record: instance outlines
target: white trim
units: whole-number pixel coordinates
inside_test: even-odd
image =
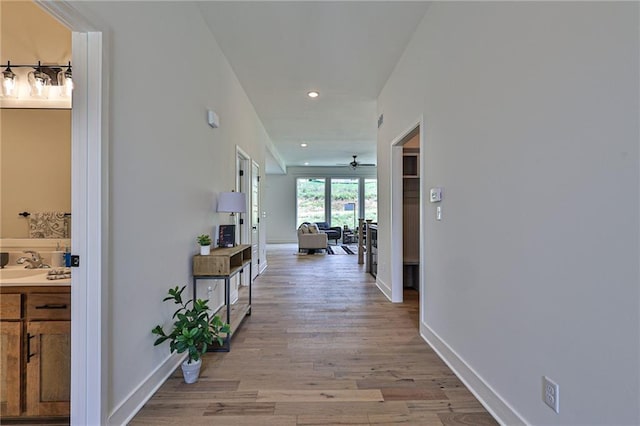
[[[72,308],[71,325],[71,425],[100,425],[105,423],[107,406],[108,360],[104,348],[108,336],[103,281],[108,281],[108,239],[101,238],[108,233],[106,216],[108,211],[107,195],[108,165],[106,128],[102,124],[106,119],[106,71],[103,67],[103,35],[68,2],[56,0],[38,0],[38,5],[72,31],[72,60],[74,68],[74,84],[72,118],[71,179],[72,187],[72,231],[71,246],[73,253],[80,256],[80,267],[74,269],[71,287]]]
[[[90,424],[100,424],[100,415],[94,417],[94,422],[89,422],[89,415],[87,405],[89,392],[87,380],[88,368],[87,333],[87,319],[88,315],[87,296],[88,273],[85,262],[87,254],[86,247],[86,199],[87,147],[85,142],[87,138],[87,81],[86,74],[87,70],[88,38],[86,33],[72,33],[72,45],[74,72],[74,107],[72,111],[72,150],[71,155],[72,175],[72,227],[71,231],[73,252],[81,255],[81,267],[74,271],[72,278],[71,304],[73,308],[71,314],[71,421],[71,425]]]
[[[103,38],[101,32],[85,33],[88,39],[87,72],[87,106],[86,117],[87,127],[86,142],[87,148],[86,193],[79,195],[84,196],[86,204],[86,229],[85,240],[86,248],[85,261],[87,270],[86,297],[87,314],[86,319],[86,344],[85,348],[87,360],[87,421],[91,424],[99,420],[103,424],[108,405],[107,395],[108,373],[108,352],[102,348],[108,348],[108,326],[106,289],[102,284],[108,282],[109,260],[108,238],[102,238],[109,235],[108,222],[108,165],[107,128],[101,125],[108,122],[107,117],[106,99],[103,95],[103,84],[105,80],[103,72]]]
[[[267,268],[268,265],[266,261],[265,262],[261,262],[260,265],[259,275],[263,273]]]
[[[112,425],[124,425],[129,423],[132,419],[144,405],[166,381],[187,357],[186,353],[180,355],[174,354],[169,357],[146,377],[113,411],[109,417],[107,424]]]
[[[392,292],[391,287],[382,280],[380,278],[376,277],[376,285],[389,301],[392,301]]]
[[[420,190],[419,209],[419,226],[421,238],[419,239],[420,243],[419,248],[419,259],[420,265],[418,269],[419,297],[419,322],[426,321],[426,305],[427,289],[425,280],[427,267],[426,247],[428,228],[427,208],[425,207],[429,201],[426,194],[428,195],[426,173],[426,130],[424,120],[424,116],[421,116],[419,123],[419,152],[418,163],[420,180],[419,185]]]
[[[403,210],[402,145],[399,144],[406,134],[404,134],[391,145],[391,165],[390,169],[391,183],[390,187],[391,191],[390,234],[391,238],[390,255],[391,302],[400,303],[403,301]]]
[[[240,243],[245,244],[250,244],[251,239],[250,220],[247,220],[247,216],[250,216],[251,212],[250,196],[251,186],[251,158],[243,149],[236,145],[236,178],[235,183],[236,187],[236,191],[241,191],[245,193],[246,203],[245,207],[246,213],[243,214],[244,223],[239,225],[241,238]],[[243,170],[244,174],[241,178],[239,174],[239,170]]]
[[[425,323],[421,322],[420,327],[420,335],[456,375],[498,422],[503,425],[516,426],[528,424],[493,388],[468,364],[434,331]]]
[[[390,247],[389,251],[390,265],[391,293],[391,301],[395,303],[399,303],[403,302],[403,193],[403,164],[402,160],[403,144],[406,137],[418,127],[422,125],[422,118],[412,122],[410,126],[391,142],[390,149],[390,156],[391,160],[390,171],[391,182],[390,189],[391,210],[390,215]],[[422,231],[422,219],[421,221],[421,233]]]
[[[249,181],[250,183],[249,191],[247,191],[250,195],[250,201],[248,211],[249,212],[247,220],[244,221],[249,223],[250,242],[252,246],[252,261],[254,264],[251,269],[251,283],[261,273],[260,266],[261,242],[260,233],[262,232],[260,222],[260,216],[261,204],[260,199],[261,193],[260,170],[260,165],[255,161],[251,159],[251,172]],[[253,228],[255,225],[257,229],[257,258],[253,260],[253,247],[254,243],[253,238]],[[254,224],[253,221],[253,212],[254,202],[256,203],[258,212],[258,223]],[[254,200],[253,195],[253,191],[254,179],[256,179],[258,188],[257,189],[258,193],[257,200]]]
[[[72,115],[72,252],[80,256],[81,266],[74,273],[72,280],[72,361],[72,403],[71,424],[101,425],[106,415],[106,372],[104,368],[107,364],[103,349],[104,329],[108,322],[103,318],[102,287],[103,272],[108,261],[102,239],[103,196],[103,170],[102,121],[102,34],[98,32],[84,33],[73,32],[73,59],[75,75],[74,104]]]

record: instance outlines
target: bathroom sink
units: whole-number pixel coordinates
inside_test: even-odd
[[[22,268],[16,269],[10,268],[12,269],[0,269],[0,280],[9,279],[15,279],[19,278],[30,277],[40,275],[47,275],[47,269],[30,269]]]
[[[47,275],[50,269],[27,269],[21,266],[16,267],[5,267],[4,269],[0,269],[0,286],[40,285],[69,285],[71,279],[49,280],[47,279]]]

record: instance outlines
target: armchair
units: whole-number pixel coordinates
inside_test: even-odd
[[[328,240],[335,240],[335,243],[338,244],[338,240],[342,237],[342,228],[338,226],[339,227],[330,227],[327,222],[315,222],[319,229],[321,233],[326,233]]]
[[[319,249],[326,250],[328,245],[328,241],[327,234],[320,232],[317,230],[310,231],[310,226],[316,227],[305,223],[299,227],[297,231],[298,243],[299,252],[303,250],[314,250]]]

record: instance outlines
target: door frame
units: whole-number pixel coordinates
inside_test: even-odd
[[[245,209],[246,213],[241,216],[243,220],[243,224],[239,225],[240,231],[240,244],[250,244],[250,220],[246,220],[248,215],[250,217],[250,199],[251,177],[251,157],[241,148],[236,145],[236,191],[245,193]],[[243,176],[240,176],[240,170],[243,170]]]
[[[71,244],[73,253],[80,256],[80,266],[75,268],[71,282],[71,302],[73,307],[71,317],[71,424],[105,424],[107,420],[107,410],[108,356],[103,349],[107,347],[108,323],[106,305],[107,296],[102,282],[108,282],[109,249],[108,244],[108,224],[108,178],[109,162],[107,147],[108,136],[107,131],[107,65],[103,58],[105,47],[102,31],[83,16],[68,2],[59,0],[35,0],[40,7],[72,31],[72,59],[74,70],[74,85],[72,115],[71,172],[71,211],[72,215]]]
[[[250,244],[251,240],[251,236],[250,221],[246,219],[251,216],[250,209],[251,169],[251,158],[243,149],[236,145],[236,172],[235,170],[236,179],[235,183],[236,187],[236,191],[245,193],[245,213],[240,214],[240,216],[242,223],[238,223],[240,234],[239,242],[242,244]],[[250,274],[241,273],[239,277],[241,285],[249,285],[250,278],[245,278]],[[240,175],[240,170],[244,171],[241,177]]]
[[[253,281],[261,272],[260,267],[261,266],[260,249],[261,238],[260,210],[261,205],[260,201],[261,193],[261,186],[260,165],[255,160],[251,160],[251,175],[250,182],[251,180],[249,215],[249,225],[251,234],[250,243],[253,249],[254,242],[253,239],[253,227],[257,226],[257,258],[255,264],[252,268],[251,280]],[[254,177],[257,181],[257,197],[254,198],[253,189]],[[253,219],[253,209],[255,203],[257,210],[257,223],[254,223]],[[253,250],[252,251],[252,262],[253,260]]]
[[[424,167],[423,153],[424,143],[424,120],[422,115],[420,118],[412,122],[401,134],[392,140],[390,147],[391,168],[390,166],[391,185],[390,244],[390,263],[391,297],[392,303],[403,303],[403,298],[403,172],[403,147],[407,137],[419,127],[420,141],[419,170],[422,174]],[[419,275],[420,311],[422,313],[422,303],[424,287],[422,282],[424,262],[424,253],[423,246],[421,242],[419,256],[420,260]],[[421,196],[419,222],[420,235],[424,235],[424,222],[423,201]],[[421,175],[420,184],[420,193],[424,194],[424,179]]]

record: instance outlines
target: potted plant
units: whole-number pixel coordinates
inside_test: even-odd
[[[187,358],[182,364],[183,375],[186,383],[193,383],[197,381],[201,364],[201,356],[215,340],[221,345],[225,342],[220,333],[230,333],[230,325],[221,321],[219,316],[210,316],[207,301],[201,299],[182,301],[182,294],[187,286],[183,286],[180,290],[177,286],[168,291],[169,296],[164,298],[162,302],[171,300],[179,307],[171,317],[175,320],[169,333],[165,333],[161,325],[156,325],[151,332],[159,336],[154,343],[154,347],[169,339],[171,353],[175,352],[180,353],[187,352]]]
[[[202,234],[197,237],[197,241],[200,246],[200,254],[203,255],[209,255],[210,253],[210,247],[212,243],[211,237],[207,234]]]

